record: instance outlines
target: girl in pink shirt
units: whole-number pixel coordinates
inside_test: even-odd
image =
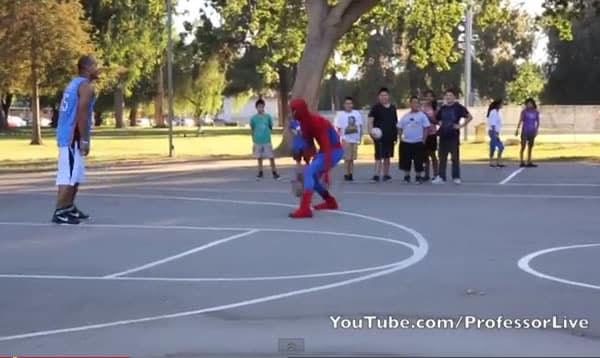
[[[438,130],[436,117],[437,107],[437,100],[433,91],[429,90],[424,92],[422,104],[422,110],[427,116],[431,124],[428,130],[428,135],[426,139],[425,148],[426,151],[425,156],[425,176],[422,180],[426,181],[431,180],[430,171],[433,171],[433,178],[438,177],[438,161],[436,153],[437,151],[437,132]]]

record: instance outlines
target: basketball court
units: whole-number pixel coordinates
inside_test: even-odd
[[[90,221],[75,227],[59,227],[49,223],[55,197],[53,173],[0,175],[0,194],[3,210],[0,214],[0,311],[0,355],[97,355],[166,356],[245,355],[262,356],[392,354],[406,356],[448,355],[597,356],[600,351],[600,228],[600,165],[585,163],[541,163],[539,168],[521,170],[513,164],[500,170],[481,164],[463,164],[463,185],[405,185],[396,169],[392,183],[369,184],[371,165],[358,165],[354,183],[342,183],[342,168],[335,169],[333,188],[343,210],[332,212],[317,212],[312,220],[291,220],[287,216],[297,203],[290,190],[292,167],[282,168],[283,179],[277,182],[268,177],[257,183],[253,162],[175,166],[165,169],[146,167],[96,169],[91,172],[79,198],[79,207],[93,216]],[[483,319],[588,319],[590,328],[536,329],[455,328],[437,329],[334,329],[331,317],[356,318],[372,315],[406,319],[453,320],[456,324],[468,315]]]

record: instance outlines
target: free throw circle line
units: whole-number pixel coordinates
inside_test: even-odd
[[[360,218],[369,221],[376,222],[396,228],[411,234],[418,243],[416,249],[410,257],[401,261],[396,265],[390,268],[353,278],[331,283],[286,292],[233,303],[204,308],[196,310],[186,311],[170,314],[150,316],[136,319],[123,320],[52,330],[39,331],[16,335],[0,337],[0,341],[7,341],[86,331],[97,329],[113,327],[190,316],[236,308],[268,302],[305,294],[313,293],[346,286],[384,276],[394,273],[411,266],[423,260],[427,254],[429,248],[428,243],[422,234],[415,230],[398,223],[365,215],[339,210],[341,211],[329,211],[334,214]],[[285,207],[295,207],[295,205],[272,202],[224,200],[225,199],[196,198],[156,196],[147,197],[136,196],[141,199],[188,200],[224,202],[243,205],[267,205]],[[125,197],[125,195],[111,194],[97,194],[93,196]]]
[[[388,264],[347,270],[307,274],[268,276],[240,277],[201,277],[197,278],[159,277],[133,277],[114,274],[110,275],[100,276],[56,275],[21,274],[0,274],[0,278],[25,279],[85,280],[104,280],[139,281],[186,282],[230,282],[286,280],[331,277],[369,272],[390,268],[398,264],[398,262]],[[280,232],[349,237],[386,242],[406,247],[414,253],[417,248],[413,245],[405,242],[376,236],[348,233],[325,231],[288,229],[262,228],[216,227],[177,226],[121,224],[85,224],[84,227],[101,228],[168,230],[196,230],[241,231],[245,233],[270,232]],[[53,224],[46,223],[6,222],[0,222],[0,226],[53,226]],[[231,240],[230,238],[213,241],[201,247],[205,249]],[[72,229],[78,229],[82,226],[73,226]],[[193,249],[195,253],[199,249]]]
[[[531,253],[525,256],[518,261],[518,267],[522,270],[536,277],[553,281],[569,285],[593,289],[600,290],[600,285],[595,285],[577,281],[569,280],[554,276],[542,273],[532,268],[530,264],[532,260],[540,256],[550,253],[574,249],[594,247],[600,247],[600,243],[595,244],[584,244],[549,248]]]

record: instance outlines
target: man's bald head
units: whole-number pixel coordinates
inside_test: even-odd
[[[93,56],[89,55],[84,55],[79,58],[78,63],[78,69],[80,76],[86,77],[92,80],[97,79],[98,77],[97,63]]]

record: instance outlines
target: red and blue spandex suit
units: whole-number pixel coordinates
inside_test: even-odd
[[[289,103],[294,116],[300,123],[302,134],[306,142],[310,145],[316,142],[320,148],[311,162],[304,167],[304,191],[299,208],[290,214],[291,217],[296,218],[312,217],[311,205],[313,192],[317,192],[322,197],[324,201],[314,207],[317,210],[334,210],[338,208],[337,202],[322,183],[321,178],[325,184],[329,184],[329,172],[343,157],[343,149],[338,133],[328,120],[317,114],[311,113],[306,102],[302,99],[294,99]]]

